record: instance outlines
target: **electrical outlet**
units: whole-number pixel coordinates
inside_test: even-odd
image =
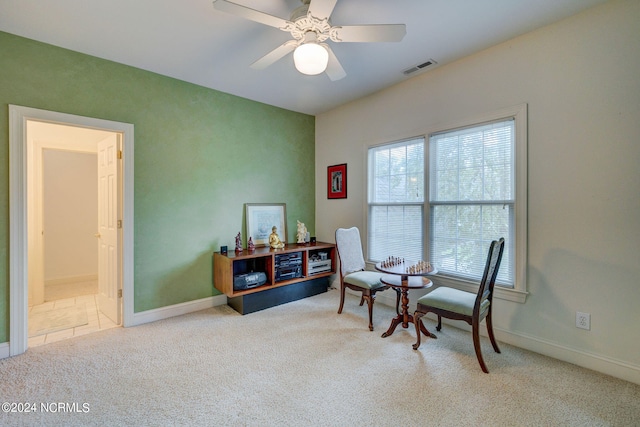
[[[590,330],[590,313],[576,312],[576,327],[581,329]]]

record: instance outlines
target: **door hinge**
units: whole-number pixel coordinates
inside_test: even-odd
[[[118,150],[117,154],[117,158],[119,159],[123,159],[122,158],[123,155],[122,150]]]
[[[119,289],[118,292],[118,298],[122,298],[122,289]]]
[[[117,220],[117,228],[120,229],[122,228],[122,220]]]

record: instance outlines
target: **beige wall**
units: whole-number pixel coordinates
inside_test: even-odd
[[[437,126],[524,103],[528,103],[528,297],[525,304],[496,300],[495,323],[498,339],[640,383],[640,342],[638,335],[640,292],[640,141],[640,1],[612,1],[576,16],[415,77],[392,88],[317,116],[316,123],[316,227],[318,239],[332,241],[335,228],[354,225],[366,230],[366,154],[367,146],[431,132]],[[326,200],[326,166],[346,162],[348,166],[348,200]],[[575,328],[575,311],[591,313],[591,331]]]
[[[43,152],[43,176],[44,188],[43,197],[45,238],[44,243],[44,281],[71,279],[89,276],[98,276],[98,247],[96,238],[98,215],[97,168],[97,154],[48,149]]]

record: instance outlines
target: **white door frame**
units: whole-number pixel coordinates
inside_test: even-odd
[[[133,272],[133,252],[134,222],[133,212],[134,190],[134,124],[123,123],[19,106],[9,105],[9,173],[10,257],[9,261],[10,305],[9,351],[10,357],[26,352],[28,341],[27,316],[28,306],[27,184],[27,142],[26,127],[27,121],[31,120],[118,132],[122,133],[122,147],[123,153],[122,176],[123,180],[122,189],[123,235],[122,262],[123,306],[123,327],[133,326],[134,305]]]

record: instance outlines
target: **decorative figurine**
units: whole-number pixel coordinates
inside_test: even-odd
[[[242,247],[241,237],[241,233],[239,232],[236,237],[235,240],[236,241],[235,250],[237,252],[242,252],[243,248]]]
[[[269,237],[269,243],[271,248],[278,249],[284,248],[285,244],[281,241],[277,233],[277,228],[278,227],[274,226],[272,228],[272,232]]]
[[[253,241],[251,235],[249,238],[248,245],[248,249],[250,252],[255,251],[255,245]]]
[[[307,239],[308,232],[307,234],[307,229],[304,223],[297,221],[297,243],[299,244],[303,244],[307,242],[306,237]]]

